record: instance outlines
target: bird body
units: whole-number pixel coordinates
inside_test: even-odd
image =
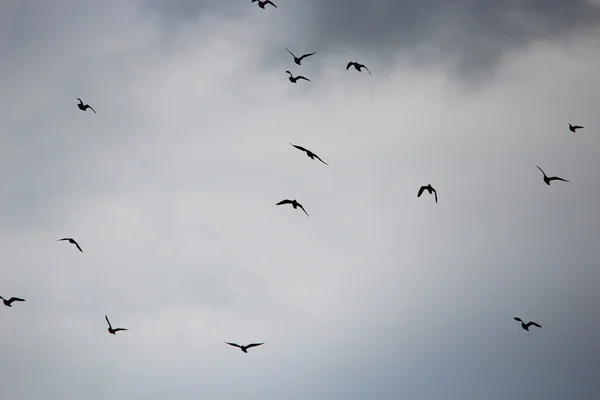
[[[347,70],[352,66],[354,66],[355,69],[360,72],[362,68],[365,68],[370,75],[372,75],[369,70],[366,66],[357,62],[349,62],[347,65],[346,70]]]
[[[567,180],[562,178],[556,177],[548,177],[545,173],[540,167],[536,165],[536,166],[543,174],[543,179],[546,184],[549,185],[551,181],[556,180],[567,182],[571,182]]]
[[[70,238],[64,238],[56,240],[59,241],[65,241],[65,240],[72,244],[73,244],[78,248],[80,252],[83,252],[81,248],[77,242],[74,239]]]
[[[293,84],[297,83],[298,80],[305,80],[310,82],[310,79],[306,78],[302,76],[296,76],[295,78],[289,70],[285,72],[290,75],[289,78],[290,82],[295,83]]]
[[[303,210],[306,215],[309,216],[308,214],[300,203],[298,203],[295,199],[293,200],[285,199],[276,204],[276,205],[291,204],[295,210],[296,209],[299,207]]]
[[[265,6],[268,4],[270,4],[276,8],[278,7],[275,4],[269,0],[263,0],[265,1],[259,0],[252,0],[251,2],[253,3],[258,1],[258,4],[261,9],[265,9]]]
[[[125,331],[129,329],[121,328],[117,328],[113,329],[109,320],[107,316],[105,314],[105,318],[109,326],[108,328],[108,332],[111,334],[115,335],[116,332],[121,331]]]
[[[78,108],[83,111],[85,111],[89,108],[90,109],[95,113],[97,114],[95,110],[89,105],[88,104],[84,104],[80,98],[77,98],[78,101],[79,99],[79,104],[77,104]]]
[[[296,57],[290,50],[286,48],[287,51],[294,57],[294,61],[297,65],[301,65],[301,61],[305,58],[313,55],[317,53],[316,52],[305,54],[300,57]]]
[[[225,343],[232,346],[240,348],[243,351],[241,352],[247,353],[247,349],[258,346],[259,346],[265,343],[255,343],[246,345],[246,346],[228,342],[223,342]]]
[[[11,297],[9,300],[5,299],[1,296],[0,295],[0,299],[2,299],[5,306],[10,307],[12,307],[12,303],[16,301],[23,302],[26,300],[19,298],[15,297]]]
[[[529,331],[529,327],[531,326],[535,326],[540,328],[543,327],[535,322],[531,321],[527,323],[524,323],[522,319],[517,317],[514,317],[514,320],[521,322],[521,325],[524,330]]]
[[[575,134],[577,129],[581,129],[585,128],[583,126],[579,126],[575,125],[576,126],[571,125],[571,123],[569,123],[569,130]]]
[[[309,158],[314,160],[315,158],[317,159],[326,165],[329,165],[325,162],[318,156],[314,153],[309,150],[304,148],[301,146],[295,145],[291,143],[290,143],[292,146],[302,151],[306,152],[306,153]]]
[[[431,185],[431,184],[426,185],[428,186],[422,186],[419,190],[417,196],[418,197],[420,197],[424,191],[425,190],[426,190],[431,194],[433,193],[435,196],[435,200],[436,204],[438,200],[437,196],[437,192]]]

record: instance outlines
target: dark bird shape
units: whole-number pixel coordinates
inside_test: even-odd
[[[269,0],[262,1],[260,0],[252,0],[251,2],[253,3],[257,1],[258,1],[258,4],[261,9],[265,9],[265,6],[268,4],[270,4],[276,8],[278,7],[275,4]]]
[[[567,182],[571,182],[569,181],[559,177],[548,177],[545,173],[540,167],[536,165],[536,166],[543,174],[543,179],[546,184],[549,185],[551,181],[556,180]]]
[[[225,343],[232,346],[240,348],[244,353],[247,353],[247,349],[258,346],[259,346],[265,343],[256,343],[245,345],[247,346],[240,345],[233,343],[227,342],[223,342]]]
[[[300,146],[290,143],[292,146],[302,151],[306,152],[307,156],[312,159],[316,158],[317,159],[326,165],[328,165],[327,163],[323,161],[320,157],[311,151]]]
[[[297,80],[302,79],[310,82],[310,79],[306,78],[302,76],[298,76],[294,77],[290,71],[288,70],[285,72],[288,73],[290,75],[289,80],[293,83],[297,83]]]
[[[296,57],[290,50],[286,48],[287,51],[294,57],[294,61],[297,65],[301,65],[301,61],[305,58],[313,55],[317,53],[316,52],[305,54],[300,57]]]
[[[424,191],[425,190],[426,190],[431,194],[433,193],[435,196],[435,200],[436,204],[438,200],[437,196],[437,192],[431,185],[431,184],[426,185],[428,186],[422,186],[419,190],[417,196],[418,197],[420,197]]]
[[[569,128],[571,132],[576,133],[576,130],[578,129],[582,129],[585,127],[581,126],[574,125],[576,126],[574,126],[569,123]]]
[[[15,297],[11,297],[11,298],[7,300],[0,296],[0,299],[2,299],[5,306],[9,307],[13,307],[12,306],[11,304],[16,301],[24,302],[26,300],[19,298]]]
[[[70,238],[64,238],[56,240],[59,241],[63,241],[67,240],[69,243],[73,244],[78,248],[80,252],[83,252],[81,248],[77,242],[74,239]]]
[[[369,70],[366,66],[357,62],[349,62],[347,65],[346,70],[347,70],[352,66],[354,66],[355,69],[360,72],[362,68],[365,68],[370,75],[372,75]]]
[[[119,328],[113,329],[109,320],[107,316],[105,314],[105,318],[109,326],[108,331],[111,334],[115,335],[116,332],[120,331],[124,331],[129,330],[124,328]]]
[[[540,328],[543,327],[535,322],[531,321],[527,323],[524,323],[522,319],[517,317],[514,317],[514,320],[521,322],[521,325],[524,330],[529,331],[529,327],[531,326],[535,326]]]
[[[295,210],[296,209],[299,207],[304,211],[307,216],[309,216],[308,214],[300,203],[298,203],[295,199],[293,200],[285,199],[276,204],[276,205],[291,204]]]
[[[84,105],[81,99],[79,98],[76,99],[79,100],[79,104],[77,104],[78,108],[83,111],[85,111],[89,108],[90,109],[95,113],[97,114],[96,112],[90,105],[86,104]]]

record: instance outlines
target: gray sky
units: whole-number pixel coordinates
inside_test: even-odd
[[[0,308],[0,399],[323,399],[490,399],[596,399],[600,394],[600,317],[598,305],[600,215],[599,208],[600,1],[567,0],[490,2],[472,1],[337,1],[277,1],[278,9],[261,10],[249,1],[199,1],[89,2],[58,0],[54,2],[12,2],[0,5],[1,95],[0,176],[1,296],[22,296],[27,302]],[[534,164],[572,182],[546,186]],[[325,166],[291,147],[289,141],[310,148],[331,165]],[[221,342],[267,342],[246,354]],[[429,182],[438,190],[439,204],[429,195],[416,199],[417,188]],[[273,204],[284,198],[298,199],[310,214]],[[344,70],[348,60],[364,62],[374,75]],[[544,328],[524,332],[512,317],[538,321]],[[318,51],[297,67],[285,47],[296,53]],[[286,68],[313,80],[292,85],[287,79]],[[131,329],[109,336],[104,314],[114,325]],[[78,111],[76,97],[93,106],[99,114]],[[56,238],[76,237],[85,253]],[[568,122],[586,126],[575,135],[568,131]]]

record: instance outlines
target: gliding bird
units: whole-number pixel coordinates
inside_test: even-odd
[[[247,353],[247,349],[253,347],[259,346],[265,343],[256,343],[245,345],[247,346],[240,345],[233,343],[227,342],[223,342],[225,343],[232,346],[240,348],[244,353]]]
[[[543,179],[546,184],[549,185],[551,181],[556,180],[567,182],[571,182],[569,181],[559,177],[548,177],[545,173],[540,167],[536,165],[536,166],[543,174]]]
[[[83,111],[85,111],[89,108],[90,109],[95,113],[97,114],[96,112],[90,105],[86,104],[84,105],[81,99],[79,98],[76,99],[79,100],[79,104],[77,104],[78,108]]]
[[[419,190],[417,196],[418,197],[420,197],[424,191],[425,190],[426,190],[431,194],[433,193],[435,196],[435,200],[436,204],[438,200],[437,196],[437,192],[431,185],[431,184],[426,185],[428,186],[422,186]]]
[[[268,4],[270,4],[276,8],[277,8],[277,6],[269,0],[263,0],[265,1],[257,0],[252,0],[251,2],[253,3],[257,1],[258,1],[258,4],[261,9],[265,9],[265,6]]]
[[[81,248],[77,242],[74,239],[70,238],[64,238],[56,240],[58,241],[62,241],[66,240],[70,243],[75,245],[79,250],[81,252],[83,252]]]
[[[0,296],[0,299],[2,299],[5,306],[9,307],[13,307],[12,306],[11,304],[15,301],[23,302],[26,300],[19,298],[15,297],[11,297],[11,298],[7,300]]]
[[[116,332],[120,331],[124,331],[129,330],[124,328],[119,328],[113,329],[109,320],[107,316],[105,314],[105,318],[109,326],[108,331],[111,334],[115,335]]]
[[[521,325],[524,330],[529,331],[529,327],[531,326],[535,326],[540,328],[543,327],[535,322],[531,321],[527,323],[524,323],[521,318],[515,317],[514,316],[514,320],[521,322]]]
[[[276,205],[291,204],[295,210],[296,209],[299,207],[304,211],[307,216],[309,216],[308,214],[300,203],[298,203],[295,199],[293,200],[285,199],[276,204]]]
[[[569,123],[569,129],[571,132],[576,133],[576,130],[578,129],[582,129],[585,127],[581,126],[574,126]]]
[[[362,68],[365,68],[370,75],[372,75],[369,70],[366,66],[357,62],[349,62],[347,65],[346,70],[347,70],[352,66],[354,66],[355,69],[360,72]]]
[[[301,65],[301,61],[305,58],[313,55],[317,53],[316,52],[305,54],[300,57],[296,57],[290,50],[286,48],[287,51],[294,57],[294,61],[297,65]]]
[[[314,153],[309,150],[297,145],[290,143],[292,146],[302,151],[306,152],[307,156],[312,159],[316,158],[320,161],[326,165],[329,165],[325,162],[318,156]]]
[[[288,73],[290,75],[289,79],[293,84],[297,83],[297,80],[302,79],[310,82],[310,79],[304,77],[299,75],[299,76],[294,77],[290,71],[288,70],[285,72]]]

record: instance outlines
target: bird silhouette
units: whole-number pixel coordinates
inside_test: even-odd
[[[540,328],[543,327],[535,322],[531,321],[527,323],[524,323],[522,319],[517,317],[514,317],[514,320],[521,322],[521,325],[524,330],[529,331],[529,327],[531,326],[535,326]]]
[[[90,109],[95,113],[97,114],[96,112],[90,105],[86,104],[84,105],[81,99],[79,98],[76,99],[79,100],[79,104],[77,104],[78,108],[83,111],[85,111],[89,108]]]
[[[74,239],[70,238],[64,238],[56,240],[59,241],[65,241],[65,240],[72,244],[73,244],[78,248],[80,252],[83,252],[81,248],[77,242]]]
[[[290,71],[288,70],[285,72],[288,73],[290,75],[289,80],[293,83],[297,83],[297,80],[302,79],[310,82],[310,79],[306,78],[302,76],[298,76],[294,77]]]
[[[301,57],[296,57],[290,50],[286,48],[287,51],[294,57],[294,61],[297,65],[301,65],[301,61],[305,58],[313,55],[317,53],[315,52],[314,52],[302,55]]]
[[[569,130],[574,133],[576,133],[576,130],[578,129],[582,129],[585,127],[581,126],[574,125],[576,126],[574,126],[569,123]]]
[[[347,65],[346,70],[347,70],[352,66],[354,66],[355,69],[360,72],[362,68],[365,68],[370,75],[372,75],[369,70],[366,66],[357,62],[349,62]]]
[[[569,181],[559,177],[548,177],[545,173],[540,167],[536,165],[536,166],[543,174],[543,179],[546,184],[549,185],[551,181],[556,180],[567,182],[571,182]]]
[[[225,343],[232,346],[240,348],[244,353],[247,353],[247,349],[258,346],[259,346],[265,343],[256,343],[245,345],[247,346],[240,345],[233,343],[227,342],[223,342]]]
[[[431,194],[433,193],[435,196],[435,200],[436,204],[438,200],[437,196],[437,192],[431,185],[431,184],[426,185],[428,186],[422,186],[419,190],[417,196],[418,197],[420,197],[424,191],[425,190],[426,190]]]
[[[113,329],[109,320],[107,316],[105,314],[105,318],[109,326],[108,331],[111,334],[115,335],[116,332],[120,331],[124,331],[129,330],[124,328],[119,328]]]
[[[261,9],[265,9],[265,6],[268,4],[270,4],[276,8],[278,7],[275,4],[269,0],[263,0],[265,1],[257,0],[252,0],[251,2],[253,3],[257,1],[258,1],[258,4]]]
[[[326,165],[328,165],[327,163],[323,161],[320,157],[311,151],[300,146],[290,143],[292,146],[302,151],[306,152],[307,156],[312,159],[316,158],[320,161]]]
[[[309,215],[305,210],[302,205],[295,200],[295,199],[293,200],[285,199],[276,204],[276,205],[291,204],[295,210],[296,209],[299,207],[304,211],[307,216],[309,216]]]
[[[11,298],[7,300],[0,296],[0,299],[2,299],[5,306],[9,307],[13,307],[12,306],[11,304],[16,301],[23,302],[26,300],[19,298],[15,297],[11,297]]]

